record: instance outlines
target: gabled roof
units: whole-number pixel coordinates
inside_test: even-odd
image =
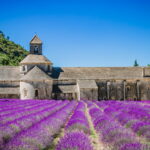
[[[48,60],[45,56],[41,55],[30,54],[24,58],[20,63],[21,65],[26,64],[52,64],[52,62]]]
[[[20,71],[19,66],[0,66],[0,81],[19,81],[20,79]]]
[[[30,42],[30,44],[42,44],[42,42],[38,37],[36,34]]]
[[[143,67],[64,67],[62,68],[61,69],[61,73],[60,71],[59,79],[94,79],[92,80],[99,79],[131,79],[136,78],[138,79],[143,78]]]
[[[51,77],[49,76],[45,73],[39,68],[36,66],[31,70],[27,73],[27,74],[23,76],[20,80],[21,80],[25,81],[23,80],[28,81],[40,81],[47,80],[51,80]]]
[[[59,85],[58,87],[62,94],[63,93],[76,93],[77,91],[77,86],[75,85]]]
[[[92,88],[98,88],[95,81],[93,80],[78,80],[78,83],[80,88],[85,88],[83,89],[87,88],[92,89],[90,88],[94,89]]]

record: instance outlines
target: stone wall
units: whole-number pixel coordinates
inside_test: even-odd
[[[149,100],[150,98],[150,79],[144,79],[142,80],[95,80],[96,83],[98,88],[80,88],[80,87],[75,80],[59,80],[61,81],[56,80],[54,81],[53,90],[53,97],[51,98],[58,99],[78,99],[76,98],[82,99],[86,99],[91,100],[95,99],[100,100]],[[64,94],[59,91],[58,86],[63,84],[68,85],[68,86],[72,84],[77,84],[78,89],[77,96],[73,96],[73,92],[72,95],[68,94]]]
[[[0,99],[5,98],[7,98],[12,99],[10,98],[15,99],[19,99],[20,97],[19,89],[20,83],[21,82],[15,81],[0,81]]]
[[[140,81],[140,84],[138,84],[139,90],[139,99],[141,99],[144,100],[142,99],[146,100],[150,100],[150,81]]]
[[[77,93],[53,93],[52,95],[52,99],[59,100],[78,100],[77,95]]]
[[[97,100],[98,98],[98,89],[80,89],[80,99],[85,100]]]
[[[20,86],[20,82],[16,81],[0,81],[0,87],[19,87]]]
[[[25,81],[27,82],[20,82],[20,91],[21,99],[51,99],[52,93],[52,81],[42,82],[43,81],[39,82],[31,82],[27,81],[29,82]]]
[[[52,95],[52,99],[61,100],[65,100],[65,99],[69,100],[73,100],[74,99],[78,100],[80,98],[78,98],[79,96],[77,91],[76,80],[53,80],[53,86]],[[62,91],[60,87],[61,86],[63,86],[65,91]],[[75,90],[73,89],[75,85],[75,88],[76,86]],[[66,86],[67,88],[67,89],[65,88]]]
[[[20,94],[0,94],[0,99],[6,99],[4,98],[9,99],[20,99]]]
[[[150,82],[149,78],[148,80],[142,79],[144,80],[107,80],[97,81],[98,89],[98,99],[101,100],[110,100],[108,99],[117,100],[146,100],[150,99]]]
[[[7,81],[0,81],[0,98],[17,98],[26,99],[70,99],[68,100],[74,99],[78,100],[81,99],[94,100],[92,99],[103,100],[150,100],[150,80],[148,76],[149,74],[149,70],[146,70],[144,75],[146,75],[147,76],[142,79],[128,79],[120,80],[122,79],[110,80],[104,80],[98,79],[93,81],[96,83],[97,88],[92,88],[85,86],[87,88],[81,87],[81,84],[78,84],[78,81],[74,79],[70,79],[52,80],[44,82],[44,81],[29,82]],[[75,91],[67,92],[71,90],[68,87],[68,91],[64,92],[60,91],[59,86],[66,86],[71,87],[76,86],[76,91]],[[16,92],[20,87],[20,91]],[[13,88],[14,90],[10,90]],[[64,90],[66,90],[65,87]]]

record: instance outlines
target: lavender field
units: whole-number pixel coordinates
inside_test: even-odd
[[[75,101],[61,100],[57,101],[53,100],[0,100],[0,149],[3,150],[150,150],[150,101],[82,101]]]

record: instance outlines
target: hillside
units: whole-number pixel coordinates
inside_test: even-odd
[[[5,65],[15,66],[19,65],[19,62],[24,59],[24,58],[28,53],[28,51],[26,50],[21,46],[17,44],[12,41],[10,41],[8,35],[6,38],[3,32],[1,30],[0,32],[0,66]]]

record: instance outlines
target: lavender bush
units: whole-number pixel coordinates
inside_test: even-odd
[[[56,150],[93,150],[91,143],[89,138],[85,133],[77,131],[76,131],[69,133],[65,134],[65,135],[59,142],[56,148]]]
[[[98,149],[101,147],[95,147],[94,142],[93,130],[97,134],[96,138],[99,143],[106,150],[150,150],[150,101],[90,101],[84,100],[79,102],[75,101],[61,100],[57,101],[53,100],[26,100],[22,101],[18,99],[0,99],[0,149],[5,150],[36,150],[49,149],[53,145],[53,149],[60,150],[87,150]],[[63,132],[63,134],[59,132]]]
[[[65,128],[65,130],[69,132],[74,130],[78,130],[82,131],[86,133],[89,133],[90,134],[89,124],[87,118],[85,114],[85,103],[83,102],[79,102],[77,107],[74,112],[74,113],[68,122]]]
[[[65,106],[54,113],[46,118],[42,120],[36,124],[25,130],[20,133],[12,138],[5,147],[5,149],[10,150],[20,150],[25,149],[23,150],[43,149],[50,145],[53,139],[53,136],[58,133],[61,127],[65,122],[68,116],[71,112],[73,109],[75,105],[75,104],[74,100],[73,102],[69,103]]]
[[[1,145],[5,143],[6,139],[7,139],[7,143],[10,138],[11,138],[16,134],[21,131],[26,129],[35,124],[39,121],[40,121],[46,117],[50,115],[63,107],[66,103],[64,102],[62,103],[59,102],[55,103],[55,105],[47,106],[49,107],[41,111],[25,116],[22,117],[18,119],[16,119],[13,121],[9,122],[6,124],[0,127],[0,143]]]
[[[134,134],[135,133],[130,132],[129,130],[122,126],[111,117],[106,114],[108,113],[103,112],[98,108],[93,108],[91,109],[90,110],[90,114],[92,118],[94,126],[96,130],[99,134],[101,139],[105,144],[110,146],[111,149],[115,149],[116,150],[120,149],[122,145],[129,144],[137,144],[142,145],[136,138]]]

